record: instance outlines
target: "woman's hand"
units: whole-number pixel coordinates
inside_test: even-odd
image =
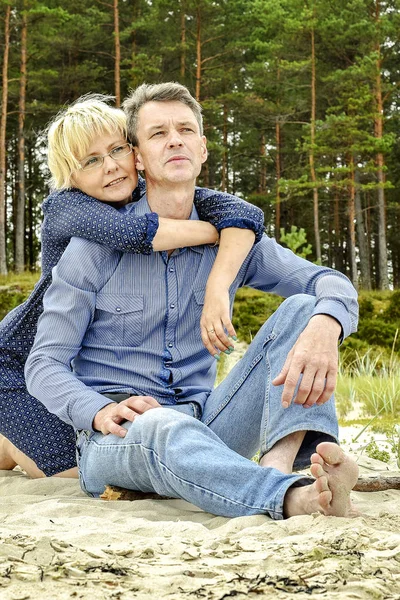
[[[229,354],[235,348],[232,340],[236,340],[236,333],[230,318],[230,309],[228,288],[222,289],[215,284],[209,282],[206,289],[204,306],[200,322],[201,334],[202,340],[205,346],[212,356],[219,359],[219,351]]]
[[[236,333],[231,321],[230,312],[229,289],[235,279],[242,264],[254,243],[255,235],[253,231],[239,228],[228,228],[221,231],[219,249],[207,282],[204,306],[200,322],[202,340],[206,348],[214,358],[219,358],[219,352],[225,352],[229,354],[234,348],[232,341],[237,341]]]

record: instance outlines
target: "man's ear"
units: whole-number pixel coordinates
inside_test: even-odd
[[[202,144],[201,148],[202,156],[202,163],[206,162],[208,155],[207,144],[207,140],[205,136],[202,136]]]
[[[140,152],[138,147],[136,146],[134,146],[135,164],[137,170],[144,171],[144,166],[142,161]]]

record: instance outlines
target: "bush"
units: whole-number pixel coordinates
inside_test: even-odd
[[[361,297],[359,300],[360,320],[366,318],[371,318],[374,314],[374,305],[370,297]]]
[[[240,340],[250,343],[264,323],[276,310],[282,302],[283,298],[248,288],[244,288],[239,290],[236,296],[232,321]]]
[[[386,320],[390,320],[397,323],[399,329],[400,327],[400,290],[395,290],[391,296],[389,301],[389,305],[383,314]]]
[[[386,320],[382,318],[373,318],[371,319],[366,319],[360,322],[359,329],[356,335],[357,339],[365,340],[370,345],[375,345],[390,349],[393,345],[396,337],[397,336],[396,344],[394,349],[397,350],[400,348],[400,338],[396,333],[400,328],[400,322]]]
[[[31,273],[27,272],[20,275],[12,275],[0,277],[0,321],[5,317],[7,313],[27,299],[33,289],[35,284],[39,277],[39,273]]]
[[[4,318],[8,312],[23,302],[29,294],[24,293],[23,291],[15,287],[10,286],[8,287],[2,286],[0,289],[0,321]]]

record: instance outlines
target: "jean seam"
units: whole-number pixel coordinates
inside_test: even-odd
[[[85,430],[80,430],[82,431],[76,432],[76,443],[82,437],[84,438],[82,442],[76,444],[76,458],[78,470],[79,482],[82,489],[90,498],[95,496],[90,492],[88,492],[83,473],[83,469],[81,466],[84,450],[87,449],[90,443],[90,432],[86,432]]]
[[[234,505],[252,509],[261,510],[268,512],[279,512],[272,509],[267,508],[264,506],[253,506],[242,503],[225,497],[218,493],[208,489],[209,488],[202,487],[175,474],[164,464],[155,450],[144,446],[142,446],[145,450],[151,453],[157,457],[160,467],[169,473],[172,477],[176,479],[182,483],[189,485],[203,492],[207,493],[211,496],[217,497],[226,502],[230,503]]]
[[[177,475],[173,472],[163,462],[158,454],[154,449],[146,447],[142,442],[130,442],[132,443],[123,445],[119,444],[114,446],[122,449],[128,446],[139,446],[144,450],[152,454],[157,459],[159,466],[182,484],[189,485],[204,493],[208,493],[210,496],[214,496],[225,502],[230,503],[233,505],[256,510],[260,510],[264,512],[270,512],[279,514],[279,511],[263,506],[248,505],[225,497],[218,493],[198,485]],[[97,445],[97,447],[106,450],[105,446],[98,444],[94,441],[89,442]],[[107,449],[113,446],[109,445],[108,444]]]
[[[306,477],[303,475],[297,475],[291,474],[294,478],[289,481],[285,481],[280,487],[278,491],[275,493],[273,501],[274,510],[272,512],[279,515],[281,520],[283,517],[283,509],[284,499],[287,492],[293,484],[300,480]]]
[[[263,353],[258,353],[254,358],[248,368],[242,376],[235,384],[231,389],[229,394],[225,396],[224,400],[204,422],[204,424],[208,426],[220,413],[226,406],[235,394],[240,388],[263,357]]]

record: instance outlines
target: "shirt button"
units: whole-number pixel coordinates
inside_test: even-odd
[[[121,312],[121,308],[120,307],[116,307],[116,312]]]
[[[169,348],[172,348],[173,346],[172,342],[171,344],[170,342],[168,345]]]
[[[170,307],[172,309],[176,308],[175,307],[175,304],[171,304]]]
[[[174,268],[169,268],[169,272],[173,273],[174,272]]]

